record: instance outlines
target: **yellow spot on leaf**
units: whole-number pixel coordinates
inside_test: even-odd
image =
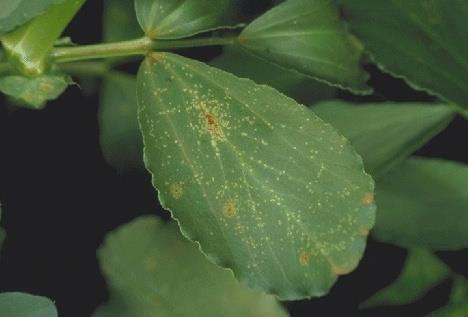
[[[171,194],[174,199],[178,200],[183,197],[184,191],[184,186],[182,182],[175,182],[177,183],[172,183],[170,186],[170,192]]]
[[[365,193],[361,201],[364,206],[367,207],[372,206],[370,205],[374,204],[374,194],[372,192],[369,192]]]
[[[365,228],[361,228],[360,230],[359,228],[358,234],[361,236],[365,237],[369,235],[369,229]]]
[[[305,266],[309,265],[311,258],[311,253],[307,251],[302,251],[300,255],[299,256],[299,262],[301,266]]]
[[[344,275],[348,273],[350,271],[343,267],[335,265],[334,264],[331,268],[331,270],[333,274],[338,276],[340,275]]]
[[[228,201],[223,207],[223,211],[224,215],[228,218],[232,218],[236,216],[237,214],[237,207],[235,203],[231,201]]]

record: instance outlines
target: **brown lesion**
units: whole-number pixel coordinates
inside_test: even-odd
[[[177,200],[181,199],[184,193],[184,184],[181,182],[175,182],[170,185],[170,192],[173,198]]]
[[[312,256],[311,252],[307,251],[302,251],[299,256],[298,260],[301,266],[308,266],[310,263]]]
[[[364,194],[361,200],[362,205],[366,207],[368,207],[374,204],[375,200],[374,197],[374,193],[370,192],[368,192]]]
[[[337,265],[333,265],[331,268],[332,273],[337,276],[344,275],[350,272],[349,271],[347,268]]]
[[[237,214],[237,206],[234,201],[229,201],[225,203],[223,207],[223,211],[224,215],[228,218],[232,218],[236,216]]]
[[[205,112],[204,115],[206,119],[207,130],[218,138],[224,138],[224,134],[219,122],[218,118],[212,113],[208,112]]]
[[[220,110],[219,112],[220,105],[214,103],[212,104],[202,101],[198,101],[196,104],[196,109],[200,110],[201,122],[204,130],[208,132],[214,139],[218,141],[222,141],[226,139],[226,136],[224,130],[227,126],[227,122],[220,115]]]

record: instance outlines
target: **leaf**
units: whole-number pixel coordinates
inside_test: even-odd
[[[164,0],[135,0],[137,17],[141,27],[149,38],[154,39],[173,39],[187,37],[222,25],[228,22],[227,16],[231,13],[236,1],[228,0],[218,0],[214,2],[211,0],[174,0],[170,1]]]
[[[352,31],[358,36],[381,69],[405,80],[415,89],[423,90],[464,107],[468,107],[468,53],[468,8],[465,0],[398,0],[386,1],[364,0],[342,0],[346,19],[348,20]]]
[[[66,0],[36,0],[32,1],[28,0],[1,0],[1,5],[2,9],[0,12],[0,35],[4,33],[8,32],[14,29],[14,28],[27,22],[34,17],[39,15],[45,11],[50,5],[64,2]]]
[[[442,160],[418,158],[412,158],[377,182],[378,209],[377,222],[373,232],[374,236],[382,241],[396,244],[403,247],[422,247],[434,250],[455,250],[468,247],[468,167],[463,164]]]
[[[349,139],[357,151],[363,158],[367,171],[376,176],[380,176],[413,153],[448,126],[455,114],[445,105],[435,105],[419,103],[377,103],[362,105],[357,105],[337,100],[323,102],[312,108],[315,113],[325,121],[329,122]]]
[[[348,34],[341,24],[338,12],[332,0],[288,0],[271,9],[248,25],[239,38],[240,44],[251,52],[260,57],[276,63],[283,67],[296,70],[326,83],[361,94],[371,93],[371,89],[365,84],[368,78],[367,74],[360,66],[362,46]]]
[[[86,0],[65,0],[61,3],[51,6],[44,13],[36,17],[31,21],[12,32],[1,36],[0,40],[9,62],[15,66],[22,74],[30,77],[42,75],[49,66],[49,53],[70,21]],[[36,2],[41,2],[44,0],[40,0]]]
[[[24,293],[12,292],[0,293],[0,316],[17,317],[57,317],[58,315],[55,307],[52,301],[47,298]]]
[[[451,295],[450,298],[450,302],[455,304],[464,302],[468,300],[468,281],[465,277],[461,276],[455,276],[454,278]]]
[[[404,305],[408,304],[421,298],[431,289],[442,282],[444,279],[448,278],[450,272],[446,265],[435,256],[429,252],[423,249],[415,249],[410,250],[403,269],[399,277],[390,285],[376,293],[370,298],[360,305],[363,308],[367,308],[377,306]]]
[[[71,83],[71,79],[66,75],[58,73],[49,73],[51,74],[46,74],[33,78],[24,77],[19,75],[14,75],[0,78],[0,91],[7,95],[16,99],[26,107],[33,109],[40,109],[44,108],[47,101],[57,98],[67,87]]]
[[[142,36],[142,32],[137,20],[135,10],[135,6],[133,1],[123,0],[105,0],[105,4],[103,20],[103,37],[105,41],[113,42],[133,39]]]
[[[136,77],[122,73],[113,72],[107,76],[102,88],[99,114],[100,136],[100,142],[104,157],[111,165],[119,171],[129,170],[143,167],[143,147],[141,134],[139,130],[137,118],[136,85]]]
[[[330,126],[324,123],[307,108],[267,86],[261,86],[199,62],[168,53],[154,53],[147,57],[139,70],[137,88],[140,124],[144,140],[146,165],[153,176],[153,184],[158,190],[161,203],[178,220],[184,235],[194,241],[198,241],[210,260],[224,267],[231,268],[239,279],[256,288],[277,295],[282,299],[296,299],[325,294],[340,274],[346,274],[356,267],[365,247],[366,236],[374,221],[373,180],[364,173],[361,159],[344,138]]]
[[[181,237],[175,224],[164,224],[155,217],[148,216],[139,218],[108,235],[104,245],[97,253],[111,292],[111,300],[96,311],[93,317],[141,317],[145,316],[196,317],[218,316],[229,317],[286,317],[287,313],[283,310],[274,297],[259,293],[237,282],[230,271],[222,269],[207,261],[194,244],[190,243]]]
[[[321,83],[305,75],[292,70],[284,69],[273,63],[268,62],[264,59],[258,58],[237,46],[225,47],[222,54],[211,61],[210,64],[221,69],[232,73],[237,76],[251,79],[260,84],[266,84],[274,88],[300,102],[309,104],[319,100],[332,98],[335,93],[335,89],[327,85]]]
[[[455,304],[451,304],[439,309],[434,312],[433,312],[426,316],[427,317],[464,317],[468,316],[468,301],[464,301],[466,302]]]

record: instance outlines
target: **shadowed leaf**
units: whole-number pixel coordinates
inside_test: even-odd
[[[118,229],[107,236],[104,246],[99,249],[98,254],[102,269],[107,278],[111,294],[111,300],[96,311],[93,317],[144,317],[148,316],[171,317],[205,317],[212,316],[235,317],[287,317],[287,313],[281,307],[274,297],[254,291],[239,283],[233,276],[231,271],[222,269],[211,263],[201,254],[195,245],[182,238],[175,224],[164,224],[155,217],[142,217]]]

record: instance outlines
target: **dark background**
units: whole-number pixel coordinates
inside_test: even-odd
[[[103,159],[98,141],[99,131],[97,119],[98,94],[84,95],[77,86],[68,89],[65,94],[42,111],[17,110],[6,105],[5,100],[0,100],[0,199],[3,211],[2,225],[8,234],[0,259],[0,291],[22,291],[47,296],[55,300],[61,316],[88,316],[96,307],[107,299],[106,285],[99,269],[95,253],[107,232],[143,213],[158,214],[167,218],[167,214],[160,208],[147,174],[118,175]],[[364,258],[356,271],[340,279],[329,295],[323,298],[285,304],[295,317],[316,315],[321,316],[422,316],[447,302],[451,282],[444,282],[419,301],[409,306],[358,311],[358,304],[398,276],[407,252],[403,249],[370,240]],[[455,160],[468,163],[468,153],[465,149],[468,124],[461,119],[456,119],[449,128],[421,150],[418,154]],[[377,90],[373,97],[359,98],[346,94],[339,95],[344,99],[358,101],[392,100],[399,101],[433,101],[430,96],[414,91],[401,81],[382,74],[372,66],[368,66],[372,76],[370,84]],[[77,44],[100,42],[102,6],[101,1],[88,1],[66,32]],[[441,258],[457,272],[468,277],[468,251],[437,253]],[[183,51],[186,55],[205,60],[220,53],[221,47]],[[255,6],[246,7],[244,12],[252,16],[269,5],[268,1],[257,1]],[[129,65],[126,70],[135,71],[135,65]]]

